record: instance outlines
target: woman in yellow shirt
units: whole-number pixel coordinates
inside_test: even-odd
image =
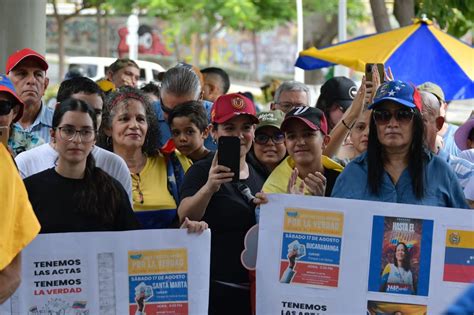
[[[179,199],[178,193],[180,182],[184,173],[191,165],[190,161],[180,156],[178,152],[166,155],[162,154],[159,150],[158,138],[159,134],[158,121],[149,100],[140,90],[129,87],[124,87],[109,94],[104,107],[103,118],[98,141],[99,145],[121,156],[126,162],[131,174],[132,180],[133,206],[135,212],[143,227],[148,229],[161,228],[167,228],[178,224],[176,210]]]

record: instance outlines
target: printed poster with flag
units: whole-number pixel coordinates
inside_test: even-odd
[[[446,242],[443,279],[444,281],[466,283],[470,283],[474,281],[474,231],[460,230],[448,229],[446,233]]]
[[[22,253],[22,283],[11,299],[0,305],[0,314],[22,315],[47,314],[72,314],[79,315],[96,314],[107,315],[130,314],[134,315],[169,314],[206,314],[208,310],[209,288],[210,242],[211,234],[209,229],[200,234],[188,233],[186,229],[161,229],[118,232],[64,233],[52,234],[40,234]]]
[[[256,269],[256,315],[278,314],[282,315],[305,314],[323,315],[356,314],[406,314],[411,315],[442,314],[457,297],[464,292],[473,276],[471,267],[459,267],[454,274],[449,264],[458,266],[471,264],[472,258],[474,224],[471,210],[333,198],[282,194],[268,194],[269,202],[261,207],[259,224]]]

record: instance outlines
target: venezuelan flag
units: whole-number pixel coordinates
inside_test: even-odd
[[[447,230],[446,237],[446,241],[445,260],[443,281],[470,283],[474,281],[474,231],[456,230]]]
[[[344,65],[358,71],[365,71],[365,63],[384,63],[386,68],[390,67],[396,79],[412,83],[418,85],[428,81],[435,83],[443,89],[446,100],[469,99],[474,97],[474,60],[473,47],[443,32],[433,25],[430,20],[418,20],[412,25],[381,33],[362,36],[321,49],[310,48],[301,52],[295,65],[305,70],[312,70],[330,66],[337,64]]]

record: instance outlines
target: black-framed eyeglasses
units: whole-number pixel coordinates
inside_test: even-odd
[[[72,141],[76,135],[77,134],[79,134],[80,140],[85,143],[93,141],[95,138],[96,133],[95,133],[94,129],[90,128],[86,128],[77,130],[73,127],[68,126],[64,126],[62,127],[58,127],[55,129],[59,130],[59,135],[61,139],[68,141]]]
[[[409,123],[413,118],[415,113],[413,109],[409,108],[404,108],[393,111],[393,112],[389,110],[385,109],[375,109],[372,114],[373,116],[374,121],[378,124],[386,124],[394,117],[398,122],[403,123]]]
[[[10,100],[0,100],[0,115],[8,115],[11,111],[17,104],[17,102]]]
[[[275,134],[269,135],[264,133],[256,134],[255,137],[255,142],[260,145],[264,145],[267,144],[270,139],[272,140],[274,144],[279,144],[284,142],[285,137],[283,133],[276,132]]]
[[[161,108],[163,111],[164,112],[168,114],[169,114],[174,110],[167,107],[166,106],[163,102],[162,98],[160,96],[160,104]]]
[[[280,109],[284,112],[286,113],[293,109],[293,108],[298,107],[305,107],[308,105],[306,104],[301,103],[283,102],[278,102],[274,104],[276,104],[279,105]]]
[[[133,182],[137,184],[132,188],[132,190],[137,192],[138,196],[138,200],[135,199],[135,195],[134,194],[133,199],[134,203],[138,203],[143,204],[144,202],[144,197],[140,187],[141,181],[140,174],[138,173],[134,174],[132,174],[132,178],[136,180]]]

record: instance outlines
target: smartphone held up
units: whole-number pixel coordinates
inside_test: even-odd
[[[218,164],[228,167],[234,175],[232,182],[239,182],[240,166],[240,140],[238,137],[226,136],[221,136],[218,140],[218,148],[217,152],[218,156]]]

